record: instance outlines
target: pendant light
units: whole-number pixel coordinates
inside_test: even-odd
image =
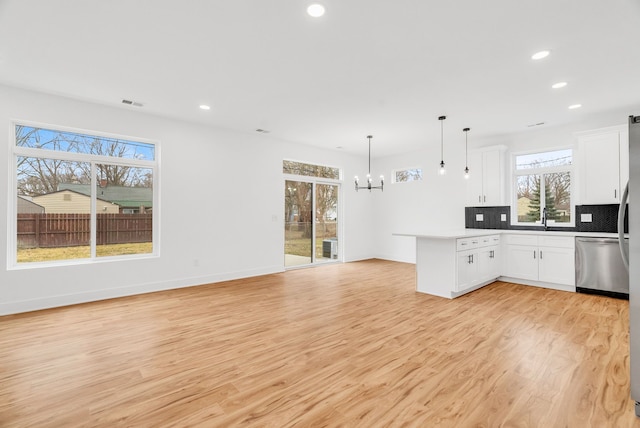
[[[367,189],[370,191],[373,189],[379,189],[383,192],[384,180],[384,176],[380,175],[380,186],[372,186],[371,169],[371,143],[372,135],[368,135],[367,137],[369,141],[369,168],[367,176],[367,186],[359,186],[359,180],[358,176],[355,176],[355,190],[357,191],[361,189]]]
[[[443,122],[446,118],[446,116],[441,116],[437,119],[440,120],[441,126],[441,158],[440,167],[438,173],[440,175],[445,175],[446,173],[445,163],[443,159],[443,144],[444,146],[443,139]]]
[[[465,179],[469,179],[470,173],[469,174],[468,161],[468,131],[470,131],[470,128],[465,128],[464,127],[463,132],[465,132],[465,162],[464,177]]]

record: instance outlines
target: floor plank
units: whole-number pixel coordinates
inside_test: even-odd
[[[629,397],[628,305],[626,301],[498,282],[453,301],[416,293],[414,265],[377,260],[334,265],[23,314],[0,317],[0,427],[227,426],[308,427],[421,427],[425,426],[620,427],[640,426]]]

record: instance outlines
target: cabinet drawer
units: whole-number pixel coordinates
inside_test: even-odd
[[[500,236],[498,235],[490,235],[488,236],[482,236],[478,238],[479,242],[477,247],[484,247],[494,245],[498,245],[500,242]]]
[[[457,239],[457,251],[461,251],[479,247],[480,240],[477,236],[473,238],[463,238]]]
[[[515,235],[517,234],[511,235],[509,234],[504,236],[505,242],[509,245],[515,245],[534,246],[538,246],[538,235]]]
[[[575,248],[575,237],[559,236],[539,236],[538,245],[541,246],[561,248]]]

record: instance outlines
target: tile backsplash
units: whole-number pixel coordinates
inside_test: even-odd
[[[465,228],[488,229],[508,229],[510,221],[510,206],[498,206],[494,207],[465,207]]]
[[[576,218],[575,227],[570,228],[562,227],[562,228],[550,226],[547,230],[587,232],[594,232],[617,233],[617,224],[618,204],[608,204],[606,205],[577,205],[575,212]],[[500,229],[523,230],[540,230],[540,226],[510,226],[511,206],[496,206],[494,207],[465,207],[465,227],[477,229]],[[625,216],[625,232],[628,232],[628,220]]]
[[[606,205],[586,205],[576,206],[576,229],[581,232],[604,232],[617,233],[617,224],[619,204],[608,204]],[[625,217],[625,232],[628,232],[628,214]],[[581,220],[588,220],[592,220],[584,222]]]

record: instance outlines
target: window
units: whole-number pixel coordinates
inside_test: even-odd
[[[340,168],[310,164],[287,160],[283,160],[283,173],[302,176],[306,176],[322,178],[333,179],[337,180],[340,179]]]
[[[283,160],[284,184],[284,211],[285,215],[284,232],[284,266],[288,268],[336,261],[340,259],[340,223],[339,219],[340,201],[340,185],[339,179],[341,172],[339,168]]]
[[[395,183],[407,182],[416,181],[421,181],[423,177],[422,170],[421,168],[406,168],[404,169],[394,170],[392,176],[392,182]]]
[[[571,194],[572,173],[573,169],[572,165],[573,149],[564,149],[545,152],[514,155],[514,203],[512,208],[514,224],[540,224],[544,213],[546,213],[547,224],[558,226],[572,226],[574,221],[572,213]]]
[[[92,260],[108,257],[142,256],[157,253],[157,216],[154,209],[157,205],[157,149],[155,143],[124,138],[65,130],[45,128],[23,124],[14,124],[15,142],[13,146],[12,167],[15,177],[13,196],[13,239],[9,243],[14,265],[27,265],[34,262],[56,263],[61,261]],[[42,210],[27,209],[26,201]]]

